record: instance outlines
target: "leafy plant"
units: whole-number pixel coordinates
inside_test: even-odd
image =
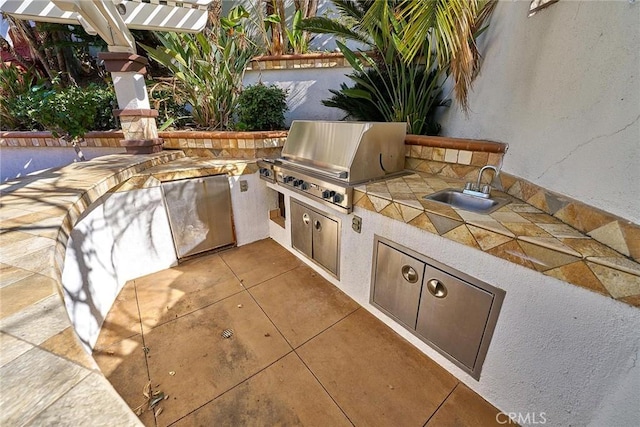
[[[248,15],[245,9],[239,6],[233,8],[225,18],[221,18],[211,31],[196,34],[156,33],[163,47],[154,48],[146,45],[141,45],[151,58],[169,69],[175,79],[175,85],[166,83],[165,88],[173,92],[177,102],[189,104],[194,122],[198,126],[211,129],[225,129],[230,127],[245,69],[257,51],[257,46],[245,36],[243,24]]]
[[[318,0],[293,0],[294,11],[291,21],[291,27],[287,28],[287,5],[285,0],[262,0],[252,2],[252,26],[257,38],[261,40],[264,51],[270,55],[281,55],[290,53],[301,54],[308,52],[311,35],[300,27],[301,20],[317,15]]]
[[[466,110],[467,94],[479,66],[479,57],[474,40],[484,29],[483,24],[489,17],[495,5],[495,0],[390,0],[379,1],[358,0],[331,0],[347,24],[323,16],[304,20],[300,27],[316,33],[326,33],[367,44],[374,50],[371,54],[364,53],[357,55],[342,43],[338,43],[343,53],[357,72],[369,66],[382,76],[389,74],[388,88],[381,89],[373,84],[373,80],[368,78],[365,90],[371,92],[369,96],[364,96],[363,92],[342,92],[348,96],[365,99],[374,98],[373,93],[383,90],[393,94],[392,100],[399,102],[395,105],[377,104],[385,117],[402,117],[401,111],[406,111],[408,123],[415,122],[419,111],[411,111],[412,106],[419,106],[424,101],[414,100],[413,96],[425,96],[424,102],[429,104],[438,97],[429,93],[429,88],[440,92],[440,82],[452,74],[456,96],[462,109]],[[411,79],[420,74],[423,68],[429,73],[437,69],[434,85],[412,87]],[[407,105],[400,104],[409,101]]]
[[[378,28],[382,25],[402,30],[392,34],[392,42],[406,63],[422,58],[426,60],[427,67],[438,67],[452,77],[455,96],[462,110],[467,111],[467,97],[472,83],[480,68],[480,56],[475,41],[480,34],[486,30],[485,22],[489,20],[498,0],[435,0],[426,2],[421,0],[404,0],[402,1],[374,1],[361,22],[364,29]]]
[[[356,83],[351,87],[342,82],[339,90],[329,90],[333,95],[330,99],[322,101],[323,105],[340,109],[346,112],[345,119],[365,121],[406,121],[409,125],[410,132],[416,134],[437,135],[440,131],[440,126],[434,119],[437,107],[447,105],[442,96],[442,90],[437,81],[438,75],[436,70],[427,73],[425,66],[411,67],[400,67],[392,73],[383,72],[378,68],[365,68],[348,76]]]
[[[394,20],[390,26],[384,25],[386,17],[381,15],[371,20],[368,26],[362,25],[376,2],[368,1],[333,0],[334,5],[343,16],[343,20],[333,20],[326,17],[316,17],[302,22],[303,27],[315,32],[333,34],[347,39],[365,43],[372,47],[373,51],[355,53],[343,43],[335,41],[355,72],[348,76],[356,83],[352,88],[342,84],[339,94],[333,90],[334,97],[323,104],[340,108],[347,112],[347,116],[364,120],[399,121],[408,123],[408,132],[416,134],[433,134],[439,132],[440,127],[434,120],[436,108],[443,105],[441,86],[444,74],[441,70],[427,64],[423,59],[404,62],[394,40],[407,29],[407,21]],[[400,0],[388,0],[389,4],[400,4]]]
[[[190,112],[186,110],[184,105],[176,100],[172,90],[167,89],[166,84],[154,84],[149,90],[149,100],[152,108],[158,111],[157,123],[159,131],[171,126],[180,127],[185,126],[192,118]]]
[[[288,108],[286,103],[287,91],[284,90],[274,85],[266,85],[260,83],[245,88],[239,96],[238,105],[238,121],[237,128],[243,130],[255,131],[264,130],[275,130],[284,128],[284,114]]]
[[[111,112],[116,100],[112,89],[91,84],[85,88],[75,87],[62,88],[55,86],[50,88],[43,85],[35,86],[27,93],[10,100],[9,105],[9,111],[22,123],[28,124],[28,129],[50,130],[55,137],[61,137],[69,141],[74,141],[80,138],[89,130],[100,130],[111,129],[115,127],[115,121]]]
[[[20,118],[11,113],[9,107],[11,100],[28,93],[33,85],[39,85],[43,83],[43,80],[34,68],[30,68],[23,71],[14,65],[5,65],[0,62],[0,124],[2,129],[9,130],[25,128],[30,129],[29,125],[34,125],[30,121],[22,122]]]

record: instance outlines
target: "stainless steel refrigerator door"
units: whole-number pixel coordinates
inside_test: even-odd
[[[209,177],[189,179],[162,183],[162,187],[177,255],[181,258],[235,243],[232,215],[231,197],[228,179],[226,175],[217,175]]]

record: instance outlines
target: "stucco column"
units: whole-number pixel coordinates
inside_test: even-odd
[[[163,140],[159,138],[155,118],[158,114],[156,110],[151,110],[144,78],[148,61],[140,55],[124,52],[99,52],[98,57],[103,60],[106,70],[111,73],[119,108],[113,111],[114,115],[119,118],[124,136],[120,143],[127,148],[127,152],[135,154],[161,151]]]

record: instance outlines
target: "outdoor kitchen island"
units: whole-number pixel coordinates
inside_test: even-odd
[[[430,219],[438,234],[424,230],[429,224],[419,215],[392,219],[398,194],[381,203],[381,188],[364,188],[354,190],[356,200],[353,214],[333,213],[341,222],[340,281],[310,262],[312,268],[490,402],[505,412],[530,411],[544,412],[549,422],[586,424],[611,419],[613,410],[633,414],[634,408],[626,408],[624,402],[633,402],[636,368],[633,363],[640,321],[638,309],[528,268],[453,240],[459,227],[446,230],[448,222]],[[107,162],[99,159],[70,167],[77,171],[70,175],[61,174],[44,179],[33,178],[26,186],[3,185],[3,227],[12,231],[3,236],[3,280],[11,280],[3,289],[2,350],[3,394],[3,420],[21,422],[36,419],[64,420],[77,424],[90,423],[107,416],[110,422],[135,423],[135,417],[115,395],[77,340],[59,295],[60,277],[55,274],[38,286],[30,278],[29,298],[10,299],[11,295],[24,287],[19,282],[28,275],[48,277],[48,271],[34,270],[56,264],[36,262],[42,259],[54,259],[57,230],[69,230],[75,219],[63,229],[66,213],[77,219],[75,204],[61,204],[59,198],[83,201],[85,207],[136,173],[160,162],[180,158],[179,153],[166,152],[155,156],[111,156]],[[479,381],[475,380],[369,303],[374,234],[388,239],[507,291]],[[269,235],[286,249],[307,262],[290,244],[290,218],[284,222],[285,228],[266,217],[274,202],[266,202],[262,208],[251,210],[253,222],[268,226],[263,238]],[[290,199],[298,199],[320,211],[327,212],[327,207],[286,188],[258,180],[257,172],[244,177],[254,177],[248,188],[263,193],[266,200],[276,200],[276,191],[284,194],[285,210],[289,208]],[[13,250],[17,246],[37,244],[43,239],[52,243],[23,258]],[[63,209],[43,210],[32,200],[37,193],[43,208],[54,202]],[[44,371],[56,375],[43,377],[34,367],[43,364],[57,369]],[[521,216],[530,215],[530,207],[512,201],[511,207],[519,206]],[[351,229],[353,216],[361,218],[361,233]],[[418,175],[428,184],[443,177]],[[473,230],[475,219],[464,220],[469,230]],[[86,396],[99,395],[100,406]],[[64,183],[58,180],[65,175],[75,182]],[[51,193],[55,188],[65,188],[65,194]],[[255,199],[254,193],[247,193],[246,201]],[[143,172],[136,180],[146,182]],[[572,408],[573,414],[567,414],[564,408]],[[586,248],[591,240],[582,238]],[[256,234],[245,243],[260,238]],[[628,287],[636,282],[627,280]]]

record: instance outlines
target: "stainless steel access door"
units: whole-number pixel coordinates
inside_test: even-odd
[[[313,259],[335,275],[337,275],[338,267],[338,222],[317,213],[312,216],[313,226],[312,236],[313,248]]]
[[[167,209],[174,242],[178,257],[181,258],[236,243],[233,227],[230,189],[227,174],[213,176],[166,182],[162,184],[162,188]]]
[[[426,267],[416,329],[417,333],[425,338],[468,368],[473,371],[475,367],[493,303],[494,295],[469,283],[431,266]]]
[[[338,277],[339,265],[339,237],[340,229],[338,220],[328,215],[315,210],[308,206],[291,198],[291,228],[292,246],[310,259]]]
[[[379,241],[377,247],[377,255],[375,259],[375,265],[372,302],[376,306],[395,318],[410,329],[415,329],[423,277],[425,267],[425,263]]]
[[[292,198],[291,203],[291,211],[290,215],[291,219],[292,235],[292,246],[296,249],[301,252],[309,258],[312,258],[313,254],[312,247],[312,239],[313,235],[312,228],[312,211],[305,206],[296,202]]]

